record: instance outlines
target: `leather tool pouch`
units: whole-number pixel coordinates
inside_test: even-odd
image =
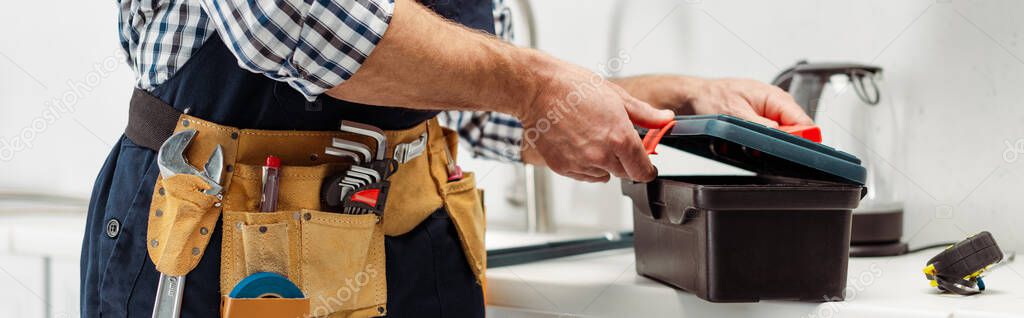
[[[183,175],[158,181],[151,209],[148,240],[158,240],[159,244],[150,244],[150,256],[160,272],[173,275],[185,275],[196,266],[204,251],[218,219],[223,216],[221,270],[222,316],[229,317],[268,316],[369,317],[387,314],[387,291],[385,267],[384,236],[405,234],[441,206],[447,209],[461,237],[468,263],[482,283],[485,265],[483,205],[472,172],[459,181],[447,182],[447,147],[454,154],[458,135],[431,121],[407,130],[385,132],[391,145],[416,141],[426,131],[428,140],[424,154],[400,165],[390,179],[391,184],[383,217],[373,214],[353,215],[320,211],[320,189],[324,178],[345,171],[351,164],[344,159],[326,156],[322,152],[335,136],[372,145],[370,140],[340,132],[320,132],[241,130],[213,124],[183,114],[176,130],[195,129],[199,130],[186,153],[192,165],[199,167],[206,163],[193,160],[206,157],[218,143],[224,148],[225,164],[223,199],[201,193],[203,183],[198,177]],[[227,296],[241,279],[258,272],[275,272],[283,275],[298,286],[307,298],[301,299],[265,298],[234,299]],[[262,185],[260,164],[269,153],[282,159],[277,212],[258,212]],[[394,149],[388,149],[389,158]]]
[[[347,169],[347,165],[325,164],[314,166],[282,166],[280,173],[278,212],[258,212],[261,183],[261,166],[238,164],[232,178],[232,186],[226,196],[226,205],[232,208],[224,212],[224,223],[221,271],[222,293],[227,294],[234,285],[246,276],[259,272],[275,272],[286,276],[300,287],[309,301],[309,314],[316,316],[367,317],[386,313],[386,291],[384,241],[383,225],[375,214],[353,215],[317,211],[319,204],[319,188],[324,178]],[[226,306],[224,316],[236,316],[230,313]],[[226,297],[225,305],[235,300]]]
[[[476,188],[475,174],[471,172],[465,172],[462,179],[444,183],[445,207],[457,229],[469,265],[476,276],[478,283],[484,283],[485,279],[486,259],[486,251],[484,243],[485,227],[485,211],[482,199],[483,191]],[[444,133],[447,145],[451,149],[452,159],[456,160],[458,137],[455,132],[445,129]],[[446,154],[441,153],[431,156],[438,158],[446,158]],[[443,149],[432,149],[431,151],[443,151]]]
[[[220,201],[216,196],[203,193],[209,186],[200,177],[186,174],[178,174],[166,179],[157,180],[151,204],[147,232],[147,240],[148,252],[159,272],[174,276],[185,275],[197,265],[208,242],[219,215]]]

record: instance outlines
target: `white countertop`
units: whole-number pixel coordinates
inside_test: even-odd
[[[13,211],[0,204],[0,255],[14,255],[78,259],[84,234],[86,214],[82,211],[69,209],[55,210],[48,207],[44,209],[21,209]]]
[[[487,296],[489,317],[794,317],[1024,317],[1024,262],[1018,261],[999,267],[986,276],[988,290],[981,294],[967,297],[941,294],[930,288],[921,271],[926,260],[939,251],[934,249],[904,256],[885,258],[852,258],[849,263],[848,296],[845,302],[819,303],[784,301],[763,301],[758,303],[721,304],[704,301],[689,293],[674,289],[636,274],[632,249],[623,249],[488,270],[488,291]],[[77,259],[82,233],[84,214],[65,211],[49,213],[34,211],[6,214],[0,228],[0,254],[33,255]],[[559,235],[529,235],[521,233],[493,231],[488,233],[488,246],[494,248],[540,243],[571,238]]]
[[[924,262],[940,250],[932,249],[904,256],[880,258],[850,258],[848,274],[847,301],[819,303],[784,301],[763,301],[759,303],[710,303],[686,292],[674,289],[636,274],[632,248],[584,255],[487,270],[488,285],[487,298],[490,317],[801,317],[1024,317],[1024,263],[1012,262],[997,268],[986,276],[987,290],[980,295],[964,296],[941,294],[929,286],[922,272]]]

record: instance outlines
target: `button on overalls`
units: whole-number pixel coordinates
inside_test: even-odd
[[[151,204],[160,180],[155,151],[122,136],[109,155],[95,182],[89,209],[81,259],[81,313],[83,317],[149,317],[152,313],[159,273],[147,250],[147,227],[153,214]],[[303,96],[287,85],[239,68],[236,58],[214,34],[170,79],[150,93],[178,111],[209,122],[237,128],[282,131],[337,131],[340,121],[347,120],[373,125],[385,130],[401,130],[421,126],[436,116],[437,112],[361,105],[321,96],[316,102],[307,102]],[[484,308],[481,281],[484,260],[480,252],[466,253],[470,250],[482,250],[482,224],[460,223],[453,215],[451,202],[441,193],[445,204],[418,222],[407,226],[384,215],[384,233],[389,235],[383,239],[386,279],[386,313],[388,317],[483,317]],[[219,315],[227,277],[222,277],[222,246],[224,242],[226,221],[218,217],[215,226],[204,234],[209,236],[196,265],[188,272],[181,317],[211,317]],[[439,14],[470,27],[493,33],[492,5],[490,0],[423,1]],[[471,184],[442,186],[450,192],[476,188]],[[303,249],[315,245],[315,238],[303,237]],[[244,192],[237,183],[227,193]],[[238,180],[243,169],[236,166],[234,180]],[[465,233],[477,230],[478,237],[467,238]],[[390,202],[389,206],[401,206],[402,202]],[[401,200],[416,200],[406,195]],[[482,216],[473,223],[482,222]]]

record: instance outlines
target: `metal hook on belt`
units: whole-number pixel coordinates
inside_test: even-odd
[[[425,150],[426,145],[427,143],[428,135],[425,131],[418,139],[407,143],[400,144],[395,146],[393,159],[400,163],[405,163],[421,155]]]

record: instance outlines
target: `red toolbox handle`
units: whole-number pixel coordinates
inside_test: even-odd
[[[677,121],[673,120],[668,122],[660,128],[650,129],[644,137],[642,141],[645,150],[647,155],[657,154],[655,150],[660,141],[664,135],[668,132],[672,130]]]
[[[642,140],[643,147],[648,155],[652,155],[657,154],[656,148],[660,141],[675,125],[677,121],[669,121],[663,126],[659,128],[649,130]],[[816,143],[822,143],[822,135],[819,127],[815,125],[805,125],[801,126],[781,126],[778,129],[792,135],[804,138]]]
[[[822,143],[822,135],[819,127],[815,125],[805,125],[803,126],[782,126],[778,128],[778,129],[793,135],[807,139],[816,143]]]

